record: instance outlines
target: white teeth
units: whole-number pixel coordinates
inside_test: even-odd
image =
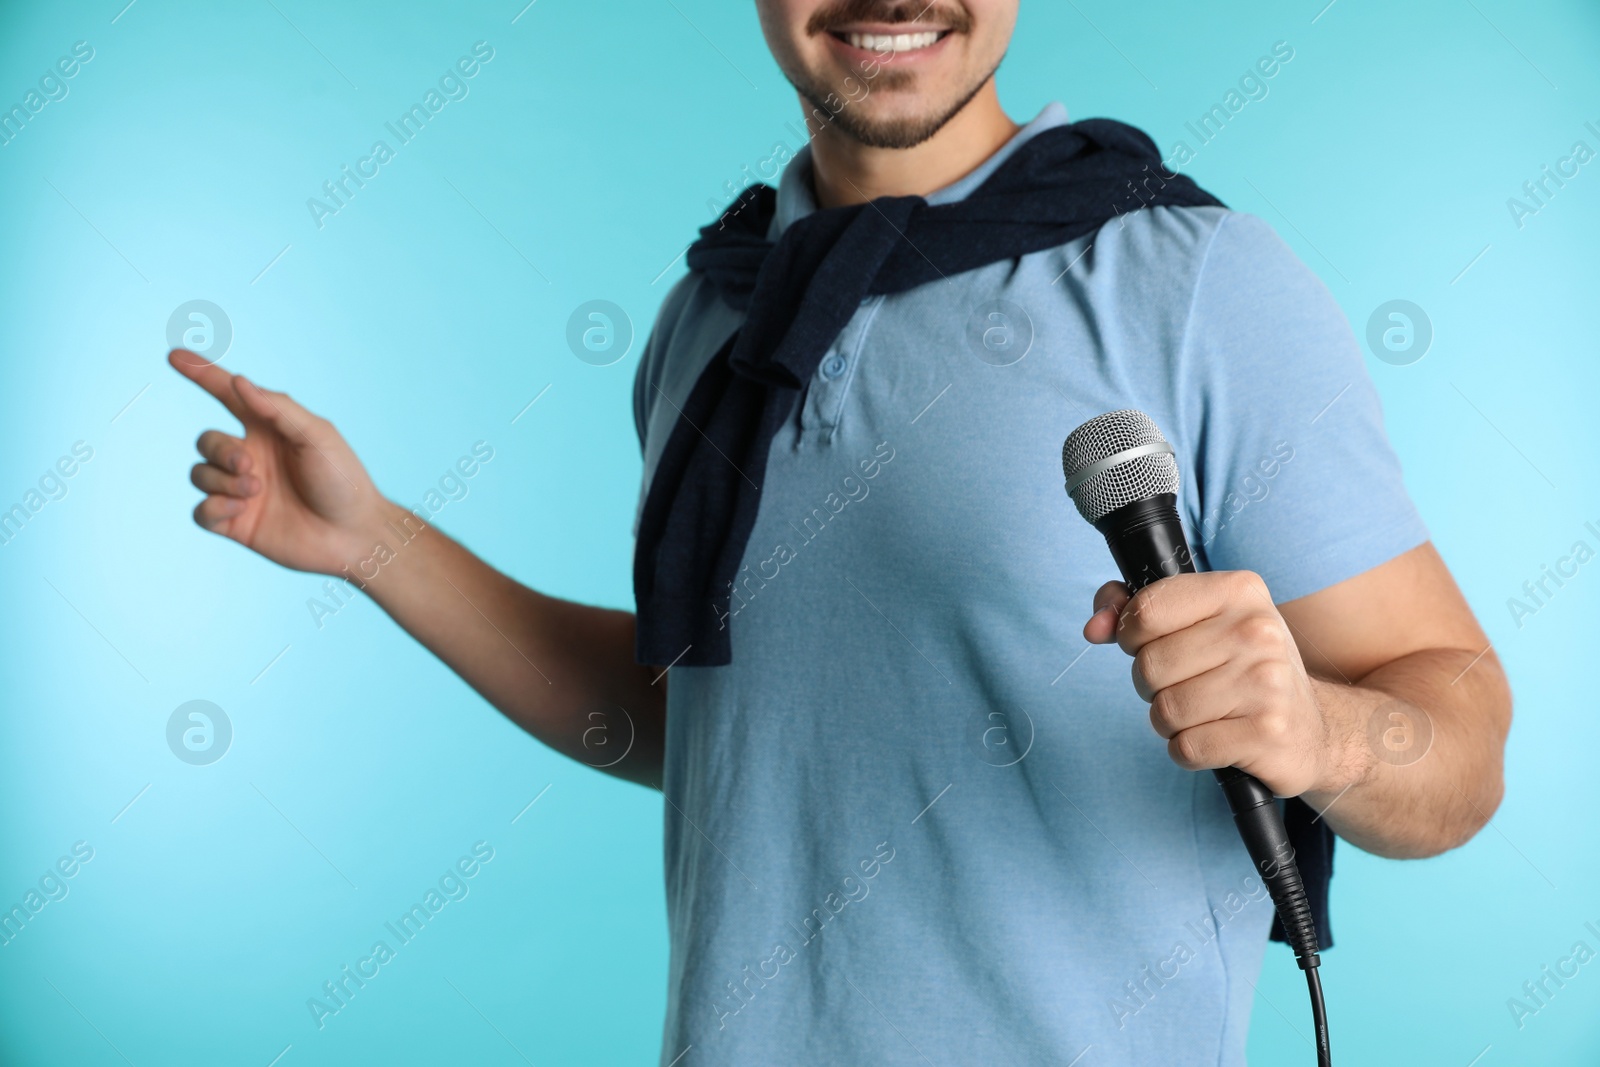
[[[913,34],[877,35],[854,33],[847,34],[848,42],[854,47],[882,54],[891,53],[902,53],[920,50],[931,46],[939,40],[941,33],[934,31]]]

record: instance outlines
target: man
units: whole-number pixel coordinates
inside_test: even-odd
[[[1430,856],[1468,841],[1497,807],[1511,697],[1496,658],[1407,499],[1351,329],[1329,294],[1261,221],[1214,206],[1162,206],[1125,212],[1085,235],[847,307],[756,468],[715,474],[760,492],[734,576],[691,620],[728,654],[635,663],[636,617],[549,598],[508,579],[432,528],[394,552],[395,529],[421,523],[380,495],[335,429],[288,398],[180,351],[171,360],[239,417],[246,434],[203,433],[196,521],[286,566],[334,575],[384,549],[367,593],[497,707],[557,751],[582,757],[591,713],[626,709],[637,741],[611,774],[664,789],[671,963],[663,1064],[1050,1063],[1121,1064],[1240,1064],[1271,910],[1207,768],[1238,766],[1315,809],[1345,840],[1385,857]],[[814,139],[786,168],[765,233],[774,242],[804,219],[858,218],[963,202],[1068,123],[1058,104],[1021,128],[1001,110],[993,78],[1015,23],[1016,1],[758,0],[767,43],[801,98]],[[1131,406],[1147,411],[1173,442],[1184,475],[1179,502],[1203,569],[1127,597],[1098,534],[1074,515],[1060,487],[1059,442],[1080,420]],[[646,463],[640,514],[653,553],[674,499],[651,500],[662,459],[707,437],[683,412],[747,321],[705,268],[692,270],[668,295],[639,367],[635,406]]]

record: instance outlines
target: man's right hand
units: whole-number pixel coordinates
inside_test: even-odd
[[[335,576],[373,549],[373,532],[381,527],[387,504],[351,449],[331,423],[305,410],[285,393],[267,391],[183,348],[169,353],[170,365],[218,399],[244,426],[243,438],[212,429],[201,434],[196,446],[204,461],[192,467],[191,482],[208,495],[194,510],[194,519],[201,527],[231,539],[286,567]]]

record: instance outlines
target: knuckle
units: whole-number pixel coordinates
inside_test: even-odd
[[[1153,589],[1152,585],[1134,594],[1123,608],[1122,615],[1132,625],[1143,621],[1153,611],[1156,598]]]
[[[1181,713],[1176,704],[1170,690],[1161,690],[1156,693],[1151,703],[1150,712],[1151,721],[1158,734],[1165,738],[1172,738],[1177,732],[1177,728],[1181,719]]]
[[[1247,570],[1233,571],[1235,586],[1241,593],[1253,594],[1266,592],[1265,582],[1257,572]]]
[[[1118,643],[1127,653],[1136,654],[1148,644],[1152,635],[1143,621],[1132,617],[1125,610],[1120,617],[1116,635]]]
[[[1181,764],[1188,767],[1196,767],[1204,761],[1203,746],[1191,731],[1177,734],[1169,743],[1169,749],[1174,759]]]
[[[1140,697],[1148,701],[1153,697],[1153,693],[1143,673],[1135,662],[1130,668],[1130,677],[1133,687]]]
[[[1141,677],[1148,681],[1159,676],[1160,670],[1158,655],[1153,645],[1147,644],[1139,648],[1133,655],[1133,667],[1136,677]]]
[[[1117,623],[1114,635],[1117,645],[1130,654],[1136,654],[1145,642],[1145,639],[1127,612],[1123,611],[1118,617]]]
[[[1268,659],[1256,663],[1250,670],[1252,680],[1256,686],[1271,693],[1285,692],[1291,687],[1292,673],[1288,664],[1279,659]]]
[[[1264,712],[1256,718],[1257,731],[1264,741],[1275,744],[1282,742],[1288,738],[1290,731],[1290,724],[1287,716],[1284,712],[1275,709]]]
[[[1122,582],[1110,581],[1098,588],[1093,598],[1093,602],[1097,610],[1112,604],[1125,603],[1128,598],[1126,587]]]
[[[1282,643],[1281,627],[1277,619],[1265,613],[1255,613],[1243,617],[1237,625],[1242,640],[1252,647],[1263,648],[1276,647]]]

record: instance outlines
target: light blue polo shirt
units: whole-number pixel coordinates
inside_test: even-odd
[[[1272,913],[1213,778],[1175,767],[1130,682],[1130,659],[1115,646],[1087,646],[1080,634],[1095,588],[1118,575],[1101,536],[1078,516],[1062,489],[1061,441],[1092,415],[1129,406],[1148,412],[1175,446],[1182,470],[1180,509],[1202,568],[1257,570],[1280,602],[1304,596],[1380,564],[1427,539],[1383,430],[1378,401],[1350,326],[1330,293],[1261,219],[1219,208],[1159,208],[1126,215],[1091,237],[863,303],[822,361],[800,408],[773,443],[744,569],[721,608],[731,629],[732,665],[670,670],[665,768],[665,868],[672,958],[662,1065],[1243,1065],[1251,1004]],[[638,370],[636,412],[645,458],[645,484],[699,372],[741,320],[693,273],[667,296]],[[814,208],[807,151],[784,170],[772,235]],[[964,197],[1026,138],[1068,119],[1054,103],[975,173],[927,198],[941,203]]]

